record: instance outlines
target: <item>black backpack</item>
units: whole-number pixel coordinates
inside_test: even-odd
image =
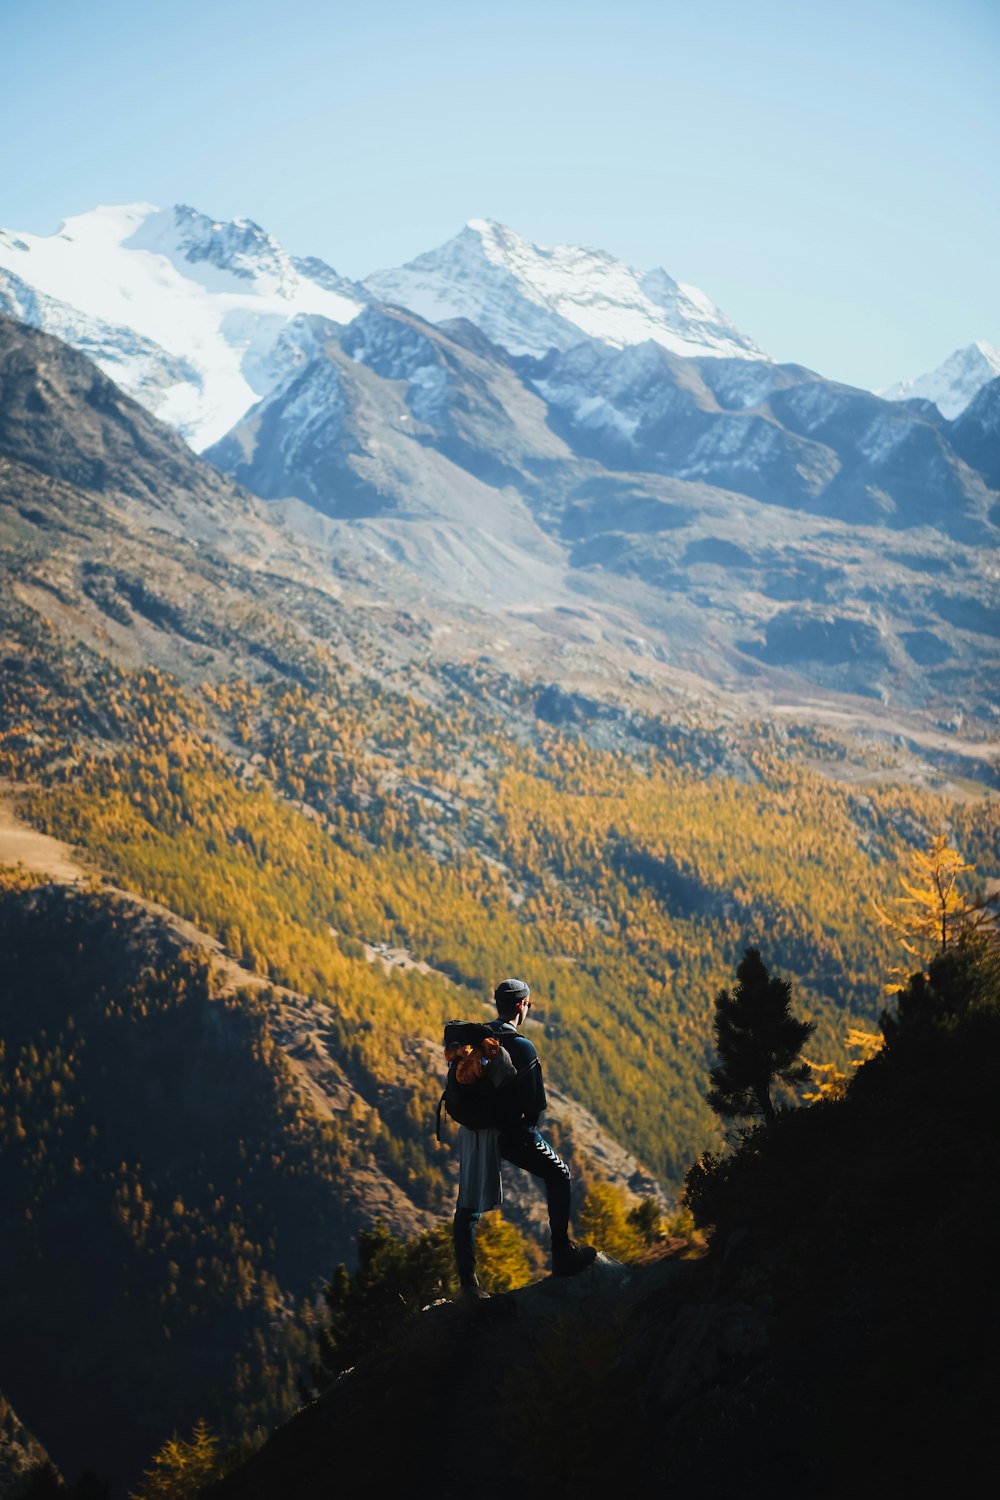
[[[488,1063],[476,1062],[477,1053],[486,1039],[492,1037],[499,1042],[502,1020],[488,1023],[452,1021],[445,1025],[444,1046],[448,1067],[446,1084],[437,1108],[436,1121],[436,1138],[440,1141],[441,1109],[445,1108],[449,1116],[459,1124],[474,1130],[498,1126],[509,1113],[509,1106],[492,1083],[488,1074]],[[464,1061],[467,1065],[462,1071],[476,1075],[468,1081],[459,1081],[459,1067]]]

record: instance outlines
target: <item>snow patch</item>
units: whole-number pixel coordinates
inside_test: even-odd
[[[874,464],[883,463],[888,460],[904,440],[910,431],[910,424],[894,416],[880,417],[873,421],[859,440],[858,445],[859,451]]]

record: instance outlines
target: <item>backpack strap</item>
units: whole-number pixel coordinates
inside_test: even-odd
[[[440,1130],[441,1124],[441,1119],[442,1109],[444,1105],[446,1096],[445,1092],[443,1092],[437,1106],[436,1117],[436,1139],[440,1144],[441,1138]]]

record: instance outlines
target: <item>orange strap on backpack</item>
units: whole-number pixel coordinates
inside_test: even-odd
[[[450,1063],[456,1061],[455,1077],[459,1084],[472,1084],[482,1077],[485,1058],[488,1063],[499,1055],[501,1044],[496,1037],[488,1036],[476,1047],[469,1044],[444,1048],[445,1059]]]

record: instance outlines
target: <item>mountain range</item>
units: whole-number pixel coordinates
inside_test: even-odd
[[[0,309],[79,346],[131,393],[200,449],[218,438],[285,374],[297,344],[294,332],[282,339],[288,324],[312,315],[343,325],[374,300],[404,307],[433,323],[465,317],[510,354],[540,357],[590,339],[618,348],[651,341],[678,355],[769,361],[769,356],[696,287],[676,282],[663,268],[639,271],[600,250],[573,245],[541,247],[492,220],[472,220],[453,239],[400,267],[376,271],[358,282],[343,277],[319,257],[294,257],[261,227],[245,217],[222,223],[184,204],[167,210],[140,202],[75,214],[50,236],[0,229]],[[1000,375],[1000,351],[982,340],[956,352],[937,369],[920,377],[898,381],[878,393],[885,398],[934,400],[943,416],[954,419],[984,384]]]
[[[135,205],[75,216],[50,238],[0,232],[0,308],[73,344],[222,469],[274,505],[283,522],[401,601],[435,600],[481,611],[521,631],[529,617],[544,655],[553,636],[565,652],[568,621],[580,647],[643,677],[654,659],[704,685],[804,703],[816,697],[862,719],[878,703],[899,723],[989,736],[1000,713],[994,688],[1000,630],[991,559],[1000,535],[1000,378],[992,380],[988,345],[958,363],[965,407],[952,418],[923,396],[890,401],[768,357],[697,289],[674,282],[664,270],[639,273],[597,250],[537,247],[492,221],[474,221],[443,247],[354,283],[317,258],[295,258],[252,221],[217,222],[192,209]]]

